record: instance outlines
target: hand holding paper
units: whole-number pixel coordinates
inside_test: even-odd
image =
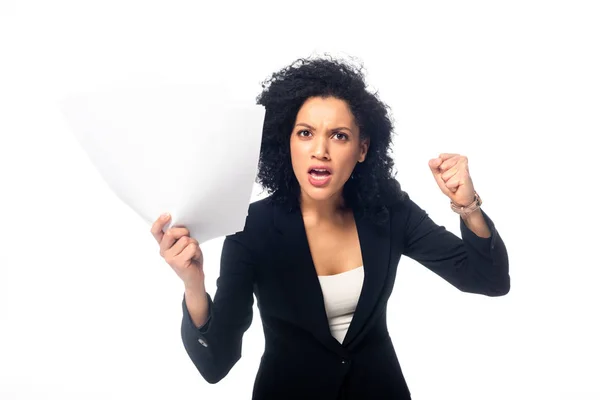
[[[196,291],[201,292],[205,292],[204,285],[203,254],[201,249],[197,240],[189,237],[189,230],[183,227],[179,227],[173,228],[163,231],[165,224],[169,222],[170,217],[164,214],[152,224],[151,233],[159,245],[160,250],[160,254],[184,283],[187,288],[192,288]]]
[[[168,212],[172,215],[171,222],[165,229],[175,226],[185,226],[199,243],[243,230],[257,169],[264,116],[264,109],[258,105],[236,101],[219,85],[202,85],[174,85],[140,89],[125,89],[74,95],[63,101],[62,110],[75,135],[97,169],[116,195],[151,225],[161,213]]]

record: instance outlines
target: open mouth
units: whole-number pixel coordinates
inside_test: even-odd
[[[315,179],[321,179],[321,180],[325,179],[331,175],[331,172],[327,169],[311,169],[310,171],[309,169],[309,174]]]
[[[308,171],[309,177],[309,181],[313,186],[317,187],[321,187],[326,185],[331,181],[332,172],[330,168],[326,166],[311,166]]]

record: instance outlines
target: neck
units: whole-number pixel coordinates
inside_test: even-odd
[[[300,200],[300,207],[303,217],[311,222],[327,223],[330,222],[338,224],[344,222],[344,216],[348,213],[349,209],[345,205],[343,197],[340,193],[325,200],[314,200],[302,192]]]

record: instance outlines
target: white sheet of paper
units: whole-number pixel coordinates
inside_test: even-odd
[[[231,93],[218,84],[195,85],[171,84],[144,88],[122,88],[71,95],[62,101],[61,109],[77,139],[101,175],[118,197],[151,225],[164,211],[172,214],[171,222],[165,230],[175,225],[188,227],[191,236],[201,243],[214,238],[234,233],[243,229],[257,169],[265,109],[251,101],[246,102],[235,100]]]

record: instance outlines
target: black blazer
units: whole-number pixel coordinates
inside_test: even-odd
[[[198,329],[193,325],[184,300],[181,333],[184,346],[193,363],[207,382],[215,383],[221,380],[241,357],[242,337],[252,322],[254,295],[260,312],[265,338],[265,347],[253,389],[253,399],[357,399],[407,399],[411,397],[386,326],[386,306],[393,287],[401,254],[414,259],[462,291],[490,296],[502,296],[510,291],[507,250],[491,219],[481,210],[491,232],[491,238],[482,238],[474,234],[458,215],[462,239],[433,222],[427,213],[406,196],[391,207],[388,222],[381,228],[354,211],[365,271],[363,288],[350,326],[342,345],[331,335],[325,309],[323,296],[311,255],[300,210],[291,212],[264,199],[250,204],[244,230],[226,237],[222,249],[220,274],[214,299],[209,296],[210,317],[206,324]]]

